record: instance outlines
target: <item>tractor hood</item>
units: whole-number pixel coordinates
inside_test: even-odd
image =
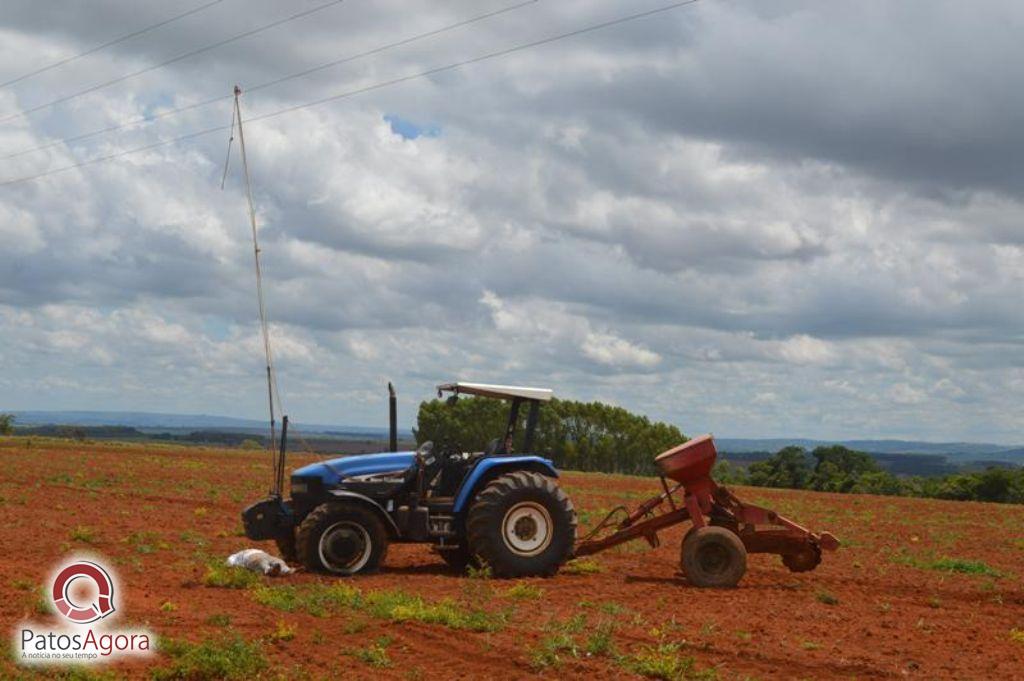
[[[407,470],[415,462],[415,452],[411,451],[355,455],[336,458],[328,461],[311,464],[293,471],[292,477],[316,477],[321,479],[326,486],[337,485],[343,479],[358,476],[374,475]]]

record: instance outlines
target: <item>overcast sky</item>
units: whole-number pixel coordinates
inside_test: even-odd
[[[702,0],[695,5],[246,125],[265,262],[266,288],[284,402],[296,421],[385,426],[385,381],[397,383],[405,425],[438,381],[457,379],[549,386],[561,397],[612,402],[678,425],[688,434],[1024,441],[1024,4],[1018,2]],[[261,417],[265,410],[250,236],[237,155],[223,191],[219,187],[228,133],[222,131],[0,189],[0,408],[145,410]],[[328,1],[225,0],[178,21],[0,90],[0,157],[242,89],[515,4],[516,1],[351,0],[26,116],[8,117]],[[243,114],[253,117],[666,4],[647,0],[541,0],[497,16],[242,96]],[[4,0],[0,16],[0,82],[202,5],[205,0]],[[229,123],[228,99],[154,122],[0,161],[0,182]]]

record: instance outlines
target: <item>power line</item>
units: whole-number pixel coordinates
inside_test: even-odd
[[[380,46],[249,87],[246,91],[250,93],[336,66],[403,46],[518,9],[531,4],[535,4],[539,0],[526,0],[516,4],[471,17],[455,23]],[[154,115],[140,117],[118,124],[54,141],[1,156],[0,160],[7,160],[60,145],[79,141],[137,125],[150,123],[188,111],[231,99],[232,95],[224,95],[160,112]]]
[[[224,1],[225,0],[214,0],[205,4],[141,29],[128,33],[69,57],[57,61],[7,81],[0,84],[0,89],[4,88],[92,54],[140,35],[147,33],[207,9]]]
[[[320,99],[284,108],[248,119],[250,123],[266,120],[299,110],[316,106],[387,87],[505,56],[525,50],[658,14],[699,2],[699,0],[684,0],[653,9],[624,16],[564,33],[502,49],[453,63],[328,96]],[[33,175],[0,182],[0,187],[23,183],[58,173],[173,144],[229,129],[230,125],[220,125],[162,141],[49,170]]]
[[[200,48],[189,51],[159,63],[61,97],[46,103],[14,113],[0,119],[0,123],[27,116],[31,114],[65,102],[169,65],[188,58],[260,33],[281,25],[310,15],[341,3],[346,0],[331,0],[331,1],[262,26],[235,35],[228,38]]]

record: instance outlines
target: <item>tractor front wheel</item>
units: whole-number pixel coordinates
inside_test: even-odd
[[[296,545],[295,531],[291,530],[285,535],[281,535],[275,538],[275,542],[280,556],[282,560],[289,564],[294,564],[299,563]]]
[[[471,553],[497,577],[551,576],[572,556],[577,520],[571,501],[553,479],[535,472],[518,471],[497,477],[479,494],[470,509],[467,522],[468,545]]]
[[[378,516],[370,509],[355,504],[327,503],[317,507],[299,525],[296,535],[296,547],[299,560],[310,571],[326,572],[345,576],[374,571],[380,566],[386,554],[388,541],[386,529]]]
[[[685,536],[681,550],[681,568],[686,577],[694,586],[720,588],[736,586],[745,573],[747,552],[740,538],[733,532],[723,527],[709,526],[691,529]]]

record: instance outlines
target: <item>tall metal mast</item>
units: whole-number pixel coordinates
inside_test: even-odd
[[[252,237],[259,313],[262,337],[265,354],[268,402],[270,421],[270,448],[276,458],[278,456],[277,449],[275,402],[280,412],[280,403],[273,360],[262,280],[261,251],[259,246],[257,224],[250,175],[247,158],[240,103],[241,88],[236,85],[234,89],[234,106],[233,123],[237,123],[239,142]],[[279,487],[280,481],[276,476],[274,487]],[[279,493],[281,489],[272,489],[271,494]],[[228,168],[225,164],[225,176]]]

